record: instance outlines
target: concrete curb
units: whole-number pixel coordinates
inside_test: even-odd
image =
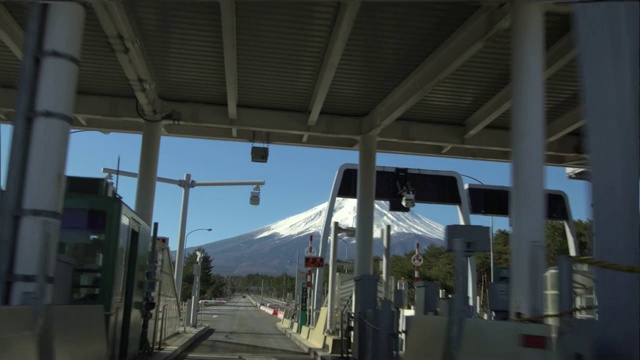
[[[294,332],[287,328],[285,328],[276,323],[276,327],[289,338],[299,347],[305,352],[310,355],[311,355],[314,360],[331,360],[338,359],[339,356],[332,355],[318,348],[314,348]]]
[[[183,352],[196,341],[204,335],[209,329],[209,325],[206,325],[192,332],[182,333],[178,335],[176,341],[171,344],[171,346],[167,346],[153,355],[149,360],[173,360],[179,356]]]

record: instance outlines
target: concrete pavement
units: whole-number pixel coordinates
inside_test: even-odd
[[[297,345],[278,330],[275,324],[280,320],[275,316],[269,315],[259,310],[251,304],[248,298],[238,296],[229,300],[226,305],[206,307],[202,314],[203,324],[211,326],[208,335],[197,341],[182,354],[178,359],[201,360],[225,359],[286,360],[308,360],[312,358],[300,349]]]

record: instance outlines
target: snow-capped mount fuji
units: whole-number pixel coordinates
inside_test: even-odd
[[[295,274],[297,252],[304,258],[304,252],[308,245],[309,235],[313,235],[313,244],[317,254],[320,242],[320,236],[324,224],[328,203],[324,203],[311,209],[252,232],[231,238],[210,243],[202,246],[214,259],[214,272],[224,275],[256,273],[278,274],[283,272]],[[388,203],[376,200],[374,214],[374,254],[382,255],[381,230],[387,225],[391,225],[392,254],[403,254],[414,249],[417,241],[423,247],[430,244],[443,245],[444,227],[437,223],[415,212],[388,212]],[[332,221],[338,221],[341,227],[356,227],[357,202],[355,199],[344,199],[340,198],[336,200]],[[338,247],[338,259],[353,259],[355,255],[355,238],[342,237]],[[328,250],[325,255],[328,261]],[[195,250],[191,248],[187,252]]]

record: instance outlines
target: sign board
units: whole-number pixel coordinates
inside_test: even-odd
[[[318,257],[308,256],[306,257],[305,258],[305,267],[308,268],[322,268],[324,265],[324,260],[322,257]]]
[[[300,310],[302,311],[306,311],[307,309],[307,288],[306,284],[303,283],[301,288],[300,305]]]
[[[418,254],[414,254],[411,259],[412,264],[415,266],[420,266],[423,264],[423,260],[422,256]]]

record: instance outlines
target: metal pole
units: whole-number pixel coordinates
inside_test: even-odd
[[[286,287],[286,275],[287,274],[283,273],[283,288],[282,297],[282,301],[286,301],[286,293],[285,295]]]
[[[10,305],[52,303],[53,284],[45,279],[54,276],[61,222],[61,216],[66,182],[65,171],[71,118],[74,110],[85,15],[85,9],[81,4],[72,2],[48,4],[42,51],[39,56],[40,67],[30,144],[27,159],[21,215],[19,222],[13,272],[19,276],[13,284],[10,296]],[[28,277],[35,277],[36,281]]]
[[[544,187],[545,141],[544,74],[545,59],[544,3],[519,0],[514,3],[512,19],[512,80],[513,84],[512,127],[512,179],[513,185],[510,200],[512,232],[511,249],[510,312],[513,319],[518,313],[526,317],[543,314],[543,275],[546,267],[545,250],[545,212],[546,197]]]
[[[383,270],[384,292],[384,299],[391,299],[390,292],[390,273],[391,251],[390,237],[391,235],[391,225],[386,225],[384,229],[381,230],[383,242],[384,249],[383,264]]]
[[[156,183],[162,128],[161,122],[153,122],[145,121],[144,123],[140,157],[136,195],[135,210],[143,220],[150,224],[152,223]]]
[[[334,322],[336,309],[336,296],[335,292],[336,284],[336,272],[337,250],[339,231],[339,222],[332,222],[332,230],[330,242],[330,254],[328,288],[328,305],[327,332],[332,335],[336,327]]]
[[[185,234],[186,230],[190,190],[191,186],[191,174],[184,174],[184,183],[180,185],[183,189],[183,193],[181,211],[181,215],[179,227],[179,236],[176,256],[175,279],[176,289],[179,301],[181,301],[181,292],[185,250]]]
[[[494,224],[494,217],[492,216],[491,215],[490,222],[491,220],[490,227],[491,236],[490,241],[490,281],[488,282],[493,282],[494,276]]]
[[[16,214],[22,199],[26,162],[28,155],[30,133],[32,124],[30,115],[33,111],[38,73],[37,53],[40,47],[44,25],[44,18],[46,5],[41,3],[32,4],[25,35],[24,52],[20,70],[19,92],[16,104],[16,116],[13,122],[13,130],[6,185],[6,190],[3,195],[0,214],[0,305],[7,304],[8,285],[7,278],[11,268],[16,243],[17,219]]]
[[[597,259],[627,266],[640,266],[640,257],[638,202],[639,151],[640,147],[638,136],[640,112],[638,99],[640,86],[639,69],[640,58],[639,39],[640,28],[639,21],[640,5],[636,2],[582,3],[574,6],[574,26],[577,42],[579,73],[582,84],[582,100],[589,153],[589,164],[592,171],[593,227],[595,232],[594,255]],[[619,358],[636,359],[640,358],[638,343],[640,324],[640,285],[637,275],[600,268],[596,268],[596,285],[598,308],[598,319],[595,323],[593,334],[594,358],[611,359]]]
[[[200,283],[201,257],[200,254],[197,254],[197,261],[194,267],[194,280],[192,286],[192,295],[191,304],[192,302],[190,318],[191,325],[195,328],[197,327],[197,309],[199,300],[198,299],[198,295]]]
[[[294,305],[297,306],[299,302],[298,290],[299,278],[299,251],[296,255],[296,277],[294,291]]]
[[[373,247],[373,221],[375,198],[376,156],[376,135],[365,135],[361,137],[359,155],[358,183],[357,192],[357,213],[356,248],[355,275],[364,275],[372,273],[372,260],[371,256]]]

